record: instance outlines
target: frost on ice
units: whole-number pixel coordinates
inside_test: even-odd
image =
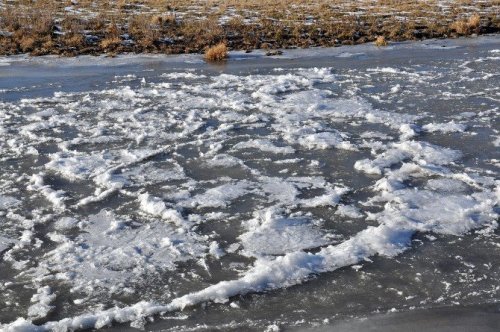
[[[59,92],[49,97],[26,99],[16,102],[1,102],[5,112],[0,115],[1,160],[31,158],[6,171],[0,193],[0,253],[21,277],[33,280],[33,293],[19,319],[1,327],[6,330],[58,330],[103,327],[113,322],[138,322],[146,316],[179,310],[204,302],[226,303],[231,296],[267,291],[303,283],[316,274],[330,272],[380,256],[393,257],[412,247],[412,238],[419,233],[461,235],[476,229],[497,227],[498,181],[479,168],[463,166],[464,153],[457,148],[426,141],[426,135],[460,135],[474,131],[474,126],[446,116],[438,120],[429,114],[373,106],[371,96],[360,93],[360,86],[352,86],[352,75],[342,76],[330,68],[298,69],[251,75],[180,73],[168,73],[134,87],[128,79],[108,89],[71,93]],[[406,68],[378,67],[360,72],[362,79],[401,78],[414,85],[433,80],[431,73]],[[69,289],[74,298],[68,316],[34,325],[33,320],[52,314],[59,287]],[[239,264],[232,279],[211,282],[215,264],[226,260]],[[406,92],[399,83],[375,98],[382,101]],[[344,232],[334,226],[343,221],[357,231]],[[34,213],[24,215],[19,206],[28,206]],[[31,246],[40,250],[34,255],[30,250]],[[340,86],[351,86],[344,92]]]

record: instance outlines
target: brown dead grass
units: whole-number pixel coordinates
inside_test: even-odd
[[[64,41],[65,45],[72,48],[77,48],[85,44],[85,39],[83,35],[79,34],[74,34],[65,38]]]
[[[470,33],[469,27],[466,21],[460,20],[461,21],[456,21],[451,24],[450,28],[460,35],[466,35]]]
[[[122,41],[119,37],[113,36],[112,37],[108,37],[103,39],[100,43],[100,47],[105,50],[108,50],[113,49],[120,45]]]
[[[389,45],[388,44],[388,43],[385,37],[383,36],[378,36],[375,40],[375,42],[374,42],[377,47],[381,47]]]
[[[205,60],[211,62],[219,62],[224,60],[227,59],[228,55],[228,50],[227,45],[223,42],[220,43],[207,49],[204,56]]]
[[[464,19],[453,22],[450,26],[450,28],[460,35],[468,35],[475,32],[476,33],[480,32],[481,19],[480,15],[476,14],[471,15],[467,20]]]
[[[20,49],[24,52],[28,52],[33,51],[36,45],[36,39],[30,36],[23,36],[20,41],[19,44]]]
[[[474,14],[469,18],[467,23],[470,29],[478,28],[479,27],[481,23],[481,19],[480,15],[476,14]]]
[[[445,37],[500,32],[499,0],[487,0],[479,2],[468,0],[449,1],[446,8],[439,6],[438,0],[319,0],[315,1],[305,0],[122,0],[113,1],[81,0],[71,7],[83,14],[72,13],[64,8],[71,5],[71,1],[47,0],[10,0],[2,2],[4,7],[0,11],[0,54],[13,54],[27,52],[37,55],[48,54],[61,54],[65,55],[133,52],[168,53],[202,53],[209,47],[224,42],[228,48],[244,50],[263,48],[272,50],[281,48],[348,45],[375,41],[377,46],[384,46],[388,40],[395,41]]]

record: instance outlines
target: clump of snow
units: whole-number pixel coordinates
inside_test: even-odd
[[[439,178],[435,179],[431,179],[427,181],[426,187],[434,191],[448,193],[461,193],[467,191],[468,187],[467,184],[459,180],[447,178]]]
[[[350,218],[361,218],[364,216],[361,212],[360,209],[352,205],[346,205],[340,204],[342,205],[338,205],[337,209],[335,212],[335,214],[345,217]]]
[[[78,226],[78,220],[74,218],[70,217],[63,217],[56,221],[54,227],[58,230],[64,231],[70,229],[74,228]]]
[[[418,127],[412,124],[404,124],[400,126],[399,130],[401,133],[400,137],[402,141],[403,140],[407,140],[416,136],[417,136],[420,130]]]
[[[28,187],[29,190],[37,191],[41,193],[47,200],[53,204],[54,208],[62,210],[66,209],[65,208],[65,192],[62,190],[56,190],[52,189],[49,185],[45,185],[44,180],[44,174],[42,173],[40,174],[36,174],[32,175],[31,179],[31,183]]]
[[[320,132],[322,133],[307,134],[303,136],[298,139],[298,143],[303,146],[309,149],[315,149],[313,148],[321,149],[325,149],[335,147],[350,147],[350,144],[344,142],[342,136],[337,132]]]
[[[238,158],[225,154],[219,154],[206,161],[207,166],[212,167],[231,167],[242,166],[243,162]]]
[[[197,195],[181,203],[186,206],[191,206],[201,208],[205,207],[210,207],[214,208],[219,207],[226,207],[231,201],[236,199],[248,193],[249,188],[249,184],[244,181],[240,181],[240,182],[224,184],[207,190],[203,193]]]
[[[209,250],[209,254],[218,259],[219,258],[225,255],[225,253],[223,249],[222,250],[217,242],[218,241],[213,241],[210,243]]]
[[[315,207],[334,206],[338,204],[342,196],[347,193],[350,189],[343,187],[337,187],[333,188],[326,188],[326,193],[322,195],[316,196],[312,198],[300,200],[300,204],[305,207]]]
[[[456,123],[453,121],[451,121],[447,123],[430,123],[423,126],[422,125],[422,129],[428,132],[440,132],[444,133],[457,132],[464,132],[467,128],[467,126],[463,124]]]
[[[251,148],[260,150],[264,152],[270,152],[280,154],[288,154],[296,152],[294,149],[288,146],[282,147],[277,146],[270,141],[266,140],[258,139],[260,140],[250,140],[245,142],[241,142],[237,144],[232,148],[237,149],[247,149]]]
[[[426,142],[416,141],[405,141],[403,142],[391,144],[389,149],[382,153],[372,160],[366,159],[360,160],[355,163],[354,168],[369,174],[383,174],[385,169],[389,168],[391,166],[406,160],[412,160],[421,164],[433,164],[438,165],[447,164],[461,157],[461,153],[458,151],[440,147]]]
[[[172,222],[180,227],[189,227],[190,223],[186,220],[183,217],[177,210],[171,208],[167,208],[166,204],[160,199],[156,197],[151,196],[147,193],[143,193],[138,196],[139,201],[141,210],[154,216],[156,216],[168,221]]]
[[[283,212],[274,208],[263,211],[256,212],[254,218],[246,222],[247,232],[239,236],[246,252],[251,255],[274,255],[287,253],[302,249],[306,249],[320,245],[327,244],[329,241],[318,227],[310,220],[304,217],[286,217],[282,215]]]
[[[28,309],[28,316],[32,318],[43,318],[47,316],[55,307],[51,303],[56,299],[56,294],[53,294],[51,289],[49,286],[45,286],[39,289],[38,289],[37,293],[32,296],[31,301],[33,303]]]

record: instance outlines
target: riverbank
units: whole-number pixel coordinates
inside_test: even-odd
[[[50,54],[66,56],[135,53],[155,53],[168,54],[203,53],[211,46],[223,42],[232,50],[245,50],[264,49],[275,55],[274,49],[306,48],[322,46],[326,47],[367,43],[379,40],[380,45],[393,41],[445,38],[500,32],[499,3],[493,0],[477,1],[396,1],[380,0],[375,2],[366,0],[353,2],[346,0],[305,2],[301,0],[278,1],[256,0],[248,2],[183,0],[171,1],[153,0],[104,2],[85,0],[60,1],[44,0],[35,2],[20,0],[11,2],[0,1],[0,56],[27,53],[33,55],[46,55]]]

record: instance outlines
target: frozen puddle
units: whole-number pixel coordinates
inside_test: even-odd
[[[50,68],[52,78],[46,81],[47,62],[27,64],[16,60],[0,78],[0,200],[0,321],[6,331],[40,331],[106,327],[114,323],[130,323],[131,328],[186,329],[208,327],[223,329],[310,326],[337,317],[437,305],[455,305],[499,301],[500,243],[497,230],[499,189],[498,118],[500,93],[498,39],[493,37],[471,49],[456,44],[445,52],[437,47],[397,47],[383,51],[361,47],[363,60],[346,56],[307,58],[299,67],[291,61],[268,59],[230,63],[222,69],[194,63],[173,64],[149,58],[116,68],[66,63],[62,69]]]

